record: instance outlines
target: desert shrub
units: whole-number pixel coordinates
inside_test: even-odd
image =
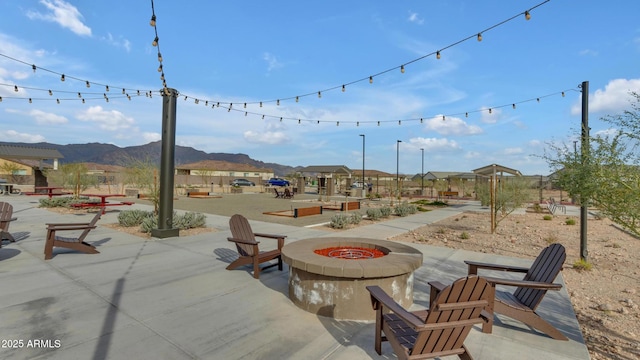
[[[48,208],[57,207],[69,207],[70,205],[74,200],[72,197],[54,197],[50,198],[43,198],[39,200],[40,207]]]
[[[121,226],[128,227],[137,226],[141,225],[144,219],[148,217],[153,217],[154,215],[152,211],[148,211],[136,209],[132,210],[125,210],[121,211],[118,215],[118,224]]]
[[[549,234],[544,240],[549,244],[551,244],[559,242],[559,238],[554,234]]]
[[[383,206],[385,207],[380,208],[381,215],[383,218],[387,218],[391,215],[392,211],[392,208],[388,206]]]
[[[573,264],[573,268],[576,270],[581,271],[590,271],[592,268],[592,264],[589,262],[583,259],[578,259],[580,260],[576,260]]]
[[[544,215],[543,218],[543,220],[547,220],[548,221],[553,219],[552,215]]]
[[[459,237],[461,239],[469,239],[470,237],[469,233],[465,232],[462,232]]]
[[[398,204],[395,208],[395,214],[401,217],[403,217],[407,216],[411,214],[415,214],[417,210],[416,206],[414,204],[410,204],[406,202],[402,202],[404,203]]]
[[[575,219],[571,218],[567,219],[565,221],[566,226],[567,225],[575,225],[576,223]]]
[[[350,223],[355,224],[359,224],[362,220],[362,215],[358,212],[353,212],[355,213],[351,213],[350,220],[349,218]]]
[[[332,228],[339,229],[343,229],[347,227],[349,225],[350,221],[349,216],[348,216],[344,214],[336,214],[330,218],[330,227]]]
[[[366,210],[367,217],[371,220],[376,221],[380,219],[382,217],[382,213],[380,209],[376,208],[370,208]]]
[[[150,216],[152,217],[147,217],[143,219],[142,223],[140,225],[140,231],[144,233],[151,233],[152,229],[158,228],[157,227],[157,216]]]
[[[173,222],[174,227],[184,230],[188,229],[195,228],[205,227],[206,223],[206,216],[201,213],[191,212],[187,212],[182,215],[178,215],[174,217]]]
[[[542,208],[540,204],[538,203],[534,203],[533,206],[533,211],[536,213],[540,213],[542,212]]]
[[[206,227],[206,215],[199,213],[188,212],[182,215],[178,215],[175,211],[173,217],[173,227],[182,230],[186,230],[191,228]],[[150,216],[143,219],[140,225],[140,231],[146,233],[150,233],[153,229],[158,227],[157,221],[159,217],[155,216]]]

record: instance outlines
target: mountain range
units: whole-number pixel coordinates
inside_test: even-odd
[[[98,143],[76,144],[61,145],[43,142],[35,143],[0,142],[0,144],[26,147],[56,149],[65,157],[59,161],[65,163],[89,162],[107,165],[116,165],[125,166],[133,161],[150,161],[160,165],[161,151],[161,140],[143,145],[126,147],[122,148],[111,144]],[[205,160],[218,160],[233,163],[248,164],[258,168],[272,169],[276,176],[284,176],[301,168],[273,163],[268,163],[252,159],[247,154],[209,153],[189,147],[175,145],[175,165],[187,164]]]

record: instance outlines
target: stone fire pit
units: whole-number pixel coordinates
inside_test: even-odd
[[[413,272],[422,265],[423,257],[421,252],[409,246],[395,242],[373,239],[328,237],[302,240],[287,244],[282,250],[282,258],[289,266],[289,298],[299,307],[314,314],[346,320],[373,320],[376,314],[372,309],[369,294],[365,287],[371,285],[378,285],[394,298],[399,303],[406,308],[413,304]],[[314,253],[315,250],[346,247],[346,252],[357,257],[361,253],[370,253],[365,249],[374,249],[385,253],[383,257],[362,259],[344,258],[334,258]]]

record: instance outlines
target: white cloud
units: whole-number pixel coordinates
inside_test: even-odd
[[[277,60],[276,56],[267,52],[266,51],[263,55],[263,61],[264,59],[267,63],[267,71],[271,72],[270,71],[281,68],[284,66],[282,63]]]
[[[479,134],[483,132],[481,128],[475,125],[470,125],[460,118],[454,117],[445,117],[444,121],[442,115],[437,115],[437,116],[427,120],[425,124],[425,129],[428,130],[434,131],[442,135],[472,135]]]
[[[455,141],[444,138],[428,138],[416,137],[418,138],[413,138],[408,141],[407,145],[409,145],[414,151],[423,148],[426,153],[437,151],[437,152],[448,151],[452,151],[459,150],[460,148],[459,144]]]
[[[508,148],[504,149],[504,154],[507,155],[512,155],[521,154],[524,152],[523,149],[518,147],[519,148]]]
[[[421,18],[418,13],[414,12],[410,12],[408,19],[409,22],[414,23],[421,25],[424,23],[424,19]]]
[[[597,56],[598,54],[598,52],[594,50],[590,49],[584,49],[579,52],[579,55],[584,56]]]
[[[35,11],[28,11],[27,16],[31,19],[43,20],[57,23],[63,27],[68,29],[80,36],[91,36],[91,29],[82,22],[83,17],[76,7],[62,0],[41,0],[40,3],[46,7],[51,12],[47,13],[42,13]]]
[[[131,47],[131,43],[128,39],[124,39],[121,35],[118,39],[115,39],[111,33],[107,33],[107,36],[102,38],[105,41],[112,46],[124,48],[126,52],[130,52]]]
[[[285,143],[289,141],[288,136],[283,132],[278,131],[274,131],[258,132],[249,130],[244,132],[244,139],[251,143],[255,143],[268,144],[272,145]]]
[[[501,109],[492,109],[485,107],[484,106],[481,110],[481,121],[484,123],[490,124],[494,124],[499,120],[502,113]]]
[[[35,118],[37,124],[42,125],[48,125],[63,124],[68,123],[68,119],[63,116],[61,116],[51,113],[47,113],[40,110],[30,110],[29,115]]]
[[[150,132],[144,132],[142,135],[143,140],[144,138],[145,143],[154,142],[158,141],[162,139],[162,137],[160,133]]]
[[[88,109],[80,113],[76,116],[79,120],[97,123],[100,129],[110,131],[118,131],[131,129],[134,123],[134,119],[126,116],[118,110],[105,111],[101,106],[93,106]]]
[[[605,86],[604,90],[598,89],[592,94],[590,94],[589,105],[589,112],[606,112],[619,113],[629,108],[631,97],[629,93],[632,91],[636,92],[640,92],[640,79],[613,79]],[[571,108],[571,114],[576,115],[581,114],[581,103],[577,103]]]
[[[25,133],[20,133],[16,131],[12,130],[7,130],[5,131],[1,131],[0,133],[4,141],[15,142],[20,142],[33,143],[46,141],[45,140],[44,136]]]

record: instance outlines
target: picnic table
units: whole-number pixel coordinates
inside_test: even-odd
[[[127,195],[121,194],[81,194],[81,196],[99,198],[101,202],[86,202],[73,204],[72,206],[77,207],[98,207],[103,209],[103,215],[106,211],[106,206],[113,206],[132,205],[133,202],[124,201],[116,202],[107,202],[107,199],[113,197],[124,197]]]
[[[50,198],[54,197],[52,196],[68,195],[69,193],[60,191],[56,192],[56,190],[60,190],[64,188],[60,187],[50,187],[46,186],[46,187],[42,186],[38,186],[34,188],[36,192],[28,195],[37,195],[46,194]],[[38,190],[42,190],[47,191],[44,193],[38,193]]]
[[[21,190],[15,187],[16,185],[17,184],[4,183],[0,183],[0,194],[10,195],[11,194],[15,194],[19,195],[21,194]]]

